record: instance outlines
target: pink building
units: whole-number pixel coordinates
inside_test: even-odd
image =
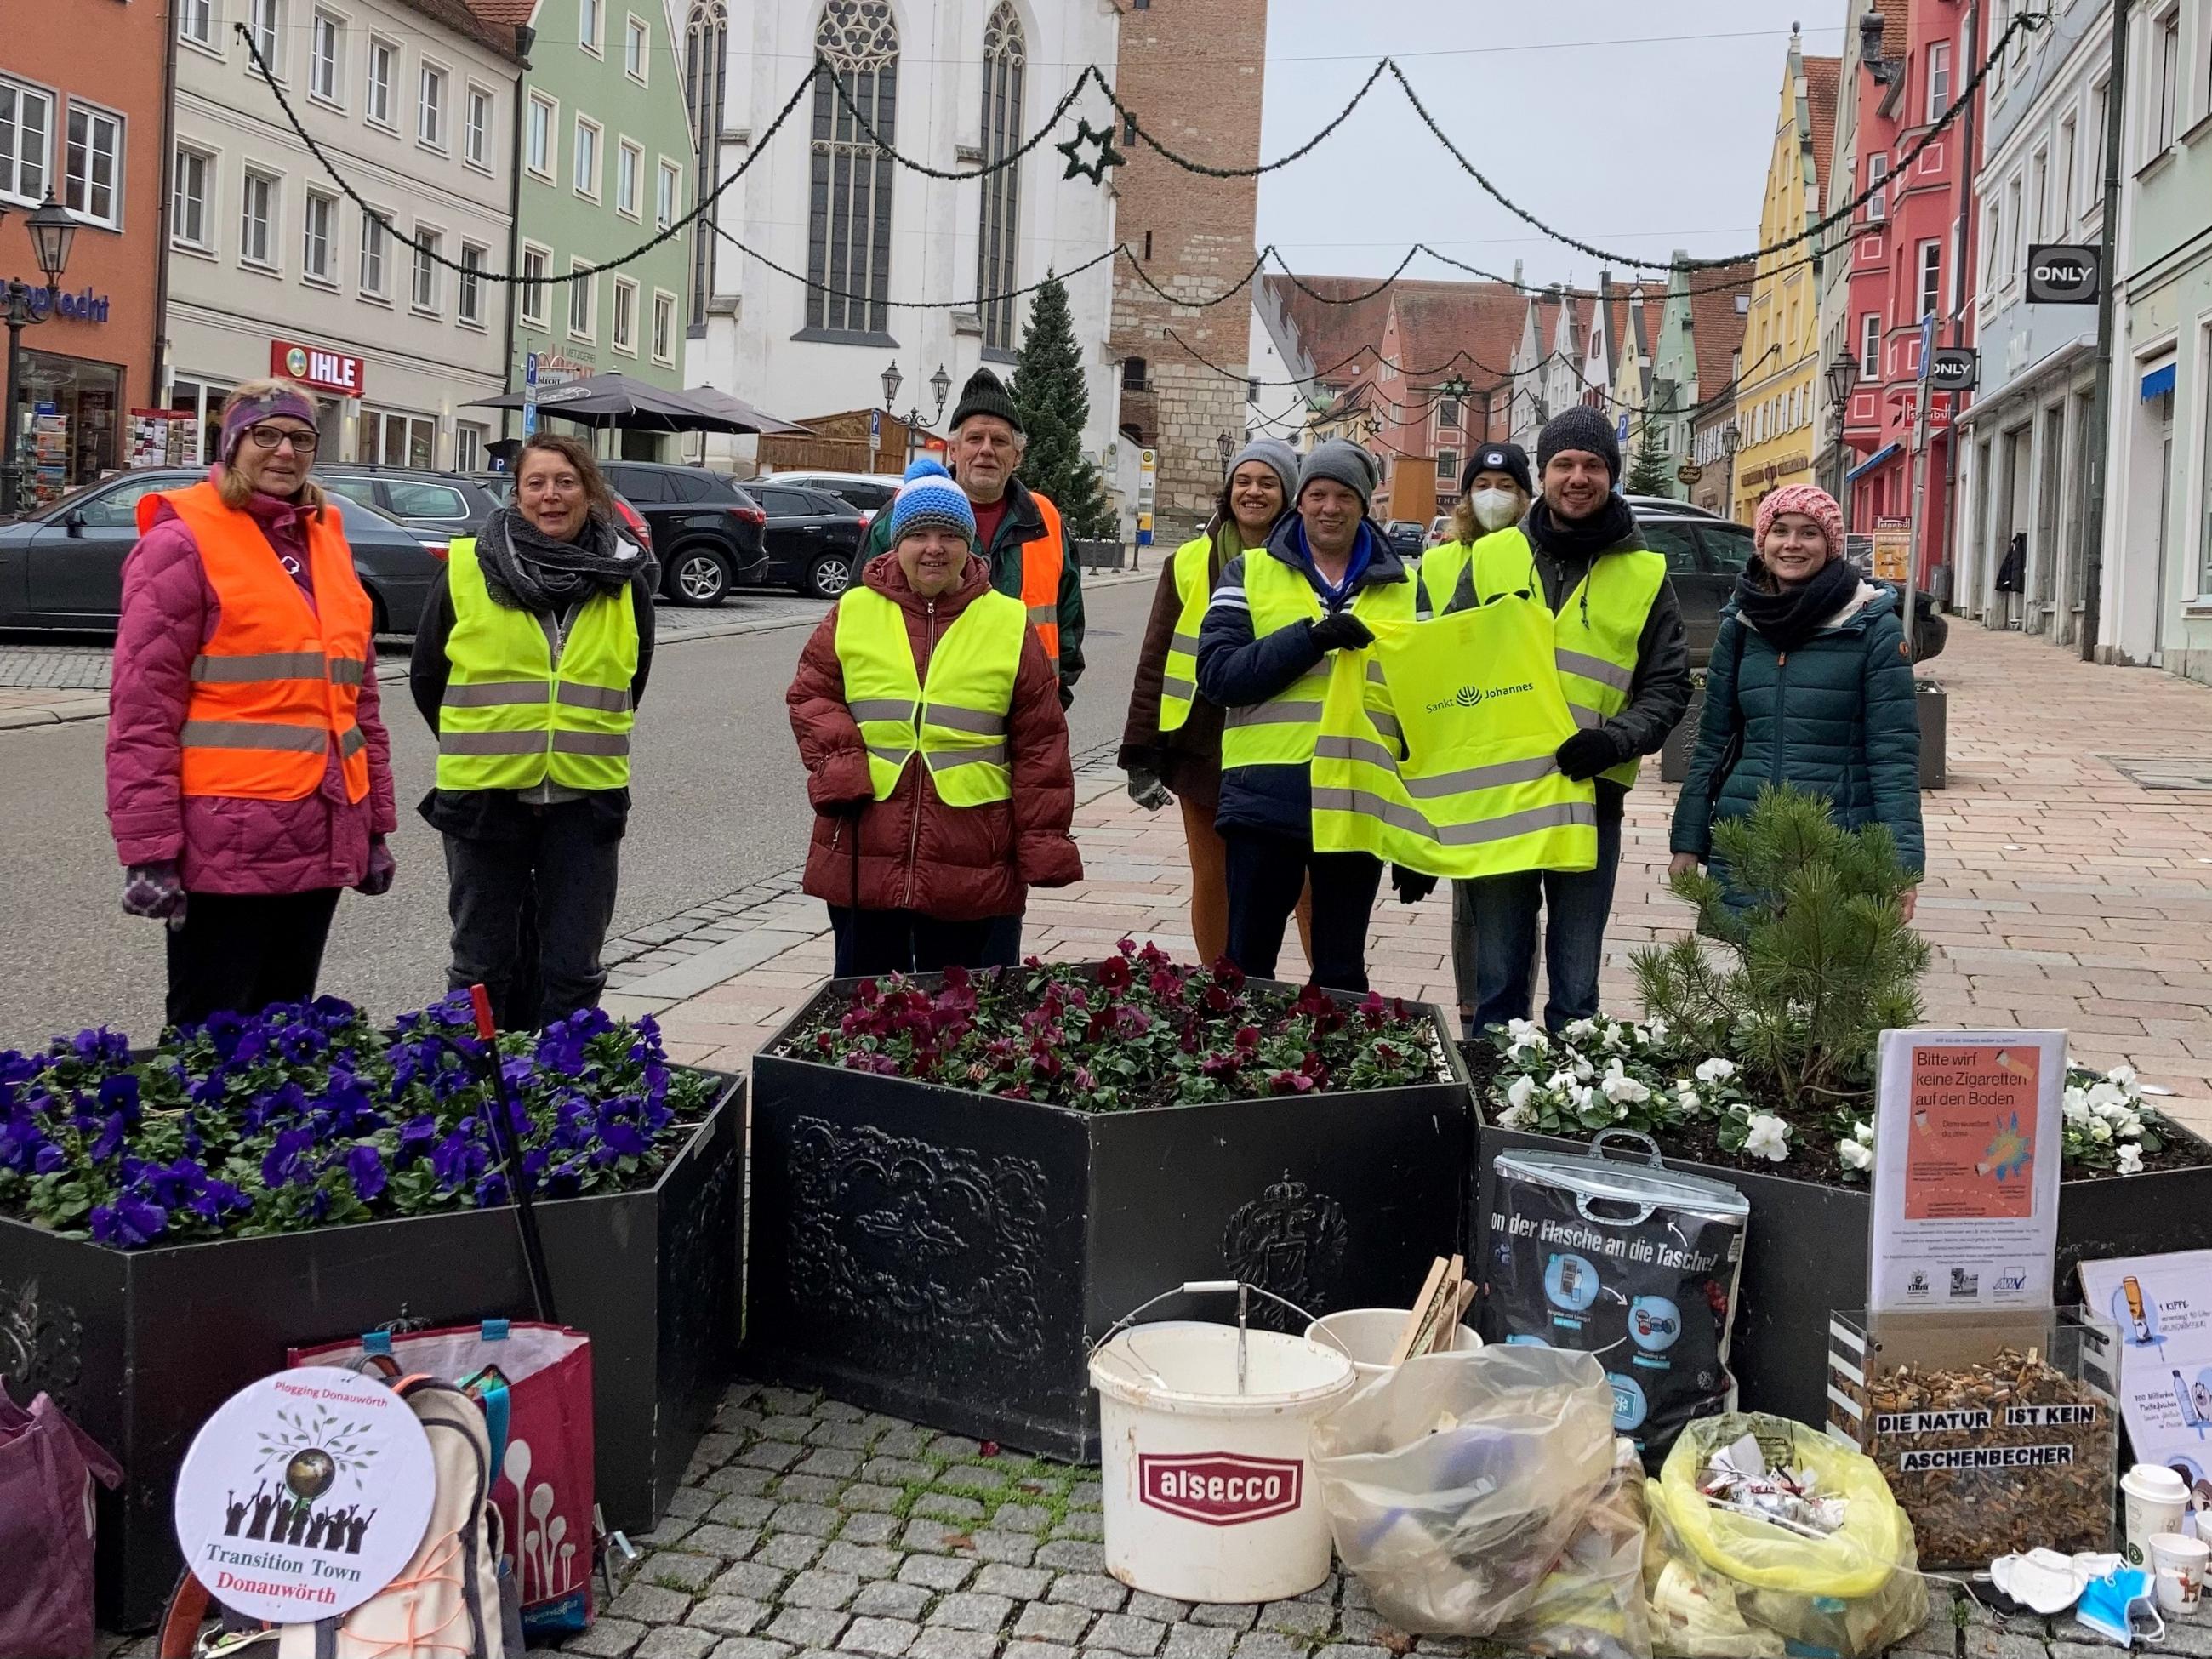
[[[1905,160],[1952,102],[1975,62],[1966,0],[1875,0],[1858,26],[1864,47],[1856,62],[1856,133],[1848,199],[1873,183],[1884,186],[1860,209],[1849,242],[1848,337],[1860,377],[1845,405],[1844,438],[1850,453],[1846,502],[1851,530],[1864,533],[1912,514],[1913,444],[1923,317],[1936,316],[1936,343],[1972,345],[1972,239],[1960,229],[1960,191],[1973,174],[1962,122],[1956,120],[1908,163]],[[1937,392],[1931,400],[1922,580],[1947,561],[1945,490],[1952,398]]]

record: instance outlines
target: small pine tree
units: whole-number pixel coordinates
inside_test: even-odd
[[[1051,499],[1062,515],[1071,537],[1113,539],[1118,532],[1098,471],[1082,455],[1082,441],[1089,415],[1089,399],[1065,284],[1050,275],[1036,291],[1009,392],[1028,431],[1028,447],[1018,473],[1024,484]]]
[[[1665,459],[1658,446],[1656,423],[1648,417],[1641,422],[1640,432],[1624,488],[1627,494],[1656,496],[1671,496],[1676,482],[1666,465]]]
[[[1673,891],[1698,905],[1699,933],[1720,943],[1718,953],[1693,936],[1635,951],[1632,959],[1648,1015],[1661,1017],[1707,1054],[1735,1057],[1764,1097],[1808,1115],[1827,1112],[1871,1090],[1880,1032],[1919,1024],[1918,979],[1929,963],[1929,947],[1902,919],[1898,899],[1917,881],[1903,867],[1887,827],[1876,823],[1846,831],[1832,822],[1826,800],[1795,788],[1765,787],[1748,814],[1715,822],[1710,870],[1674,878]]]

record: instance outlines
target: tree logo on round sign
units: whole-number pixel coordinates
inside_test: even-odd
[[[285,358],[285,368],[288,374],[295,379],[303,378],[308,371],[308,361],[307,350],[301,346],[294,345],[288,349]]]
[[[275,1623],[299,1623],[341,1615],[377,1594],[402,1571],[420,1544],[430,1516],[436,1477],[428,1437],[411,1408],[380,1380],[335,1368],[303,1367],[266,1376],[233,1395],[201,1428],[179,1473],[173,1520],[185,1564],[219,1602],[243,1615]]]
[[[1298,1509],[1303,1494],[1303,1462],[1218,1452],[1175,1455],[1139,1455],[1139,1499],[1146,1506],[1212,1527],[1240,1525],[1290,1513]]]

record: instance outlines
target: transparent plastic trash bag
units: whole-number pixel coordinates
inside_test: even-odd
[[[1540,1584],[1534,1601],[1517,1617],[1496,1632],[1498,1640],[1512,1650],[1548,1659],[1653,1659],[1650,1615],[1644,1588],[1644,1562],[1647,1529],[1644,1470],[1635,1441],[1625,1437],[1616,1440],[1613,1473],[1587,1509],[1558,1565]]]
[[[1340,1557],[1364,1585],[1378,1613],[1407,1633],[1486,1637],[1531,1605],[1614,1468],[1613,1398],[1600,1363],[1589,1355],[1520,1345],[1418,1358],[1367,1383],[1313,1429],[1312,1464]]]

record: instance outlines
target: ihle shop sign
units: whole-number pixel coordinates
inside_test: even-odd
[[[352,398],[364,395],[363,360],[356,356],[279,339],[270,342],[270,374],[295,380],[309,387]]]
[[[1139,1500],[1148,1506],[1203,1524],[1220,1526],[1239,1525],[1290,1513],[1298,1509],[1302,1496],[1304,1464],[1297,1461],[1266,1459],[1223,1453],[1139,1455]]]

